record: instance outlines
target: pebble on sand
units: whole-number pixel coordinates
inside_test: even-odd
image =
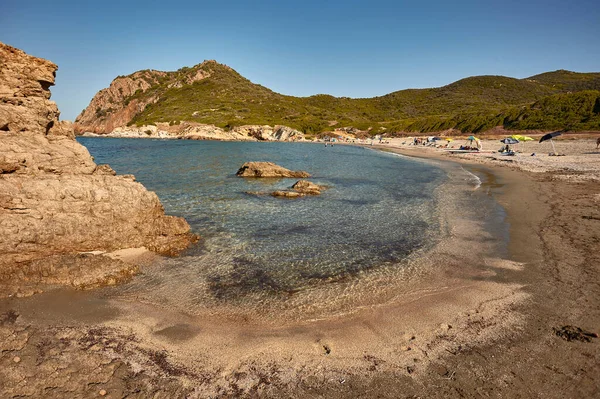
[[[101,396],[105,396],[107,393],[107,391],[103,389],[99,391],[99,395]]]
[[[15,363],[19,363],[21,360],[22,359],[18,356],[15,356],[13,359],[13,360]]]

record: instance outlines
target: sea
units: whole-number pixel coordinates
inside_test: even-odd
[[[130,282],[114,289],[113,294],[191,313],[262,315],[273,312],[306,315],[328,303],[352,302],[364,292],[357,292],[361,279],[368,279],[369,274],[397,276],[410,267],[411,260],[435,246],[446,234],[440,212],[440,189],[448,179],[448,172],[439,164],[357,146],[342,145],[326,146],[322,143],[235,142],[79,137],[78,141],[87,147],[97,164],[107,163],[119,174],[132,174],[148,189],[157,193],[167,214],[184,217],[201,240],[178,257],[161,259],[146,267]],[[321,195],[291,199],[273,197],[267,194],[275,190],[288,189],[299,179],[287,178],[242,178],[235,175],[242,164],[249,161],[269,161],[293,170],[304,170],[311,174],[310,181],[328,187]],[[481,181],[473,175],[472,187],[477,188]]]

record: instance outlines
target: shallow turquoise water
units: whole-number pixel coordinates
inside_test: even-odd
[[[374,267],[400,264],[407,256],[436,242],[439,234],[439,222],[434,192],[446,179],[445,171],[426,162],[358,147],[295,143],[259,143],[89,138],[78,138],[89,150],[98,164],[108,163],[120,174],[132,174],[149,189],[157,193],[168,213],[185,217],[195,233],[202,236],[201,242],[171,264],[177,266],[178,272],[143,277],[145,286],[158,289],[168,278],[185,284],[202,286],[202,300],[229,300],[259,292],[268,293],[295,292],[327,280],[346,278]],[[235,172],[245,161],[271,161],[293,170],[305,170],[312,174],[311,181],[331,187],[320,196],[291,200],[245,194],[249,191],[269,192],[290,187],[297,179],[247,179],[236,177]]]

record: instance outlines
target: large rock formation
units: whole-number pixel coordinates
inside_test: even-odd
[[[49,61],[31,56],[16,48],[0,43],[0,283],[10,281],[12,285],[28,280],[72,283],[77,281],[86,286],[101,280],[102,273],[94,272],[93,282],[85,278],[85,262],[77,261],[70,270],[81,275],[62,279],[51,276],[61,263],[60,256],[70,259],[83,251],[110,251],[131,247],[145,247],[161,254],[174,254],[183,249],[195,238],[185,220],[166,215],[156,194],[148,191],[131,176],[116,176],[114,171],[106,165],[96,165],[86,148],[75,141],[73,131],[69,125],[58,120],[59,112],[55,103],[51,101],[49,87],[53,85],[57,66]],[[110,274],[115,274],[115,261],[111,263]],[[43,263],[52,260],[50,266]]]
[[[303,171],[293,171],[270,162],[245,162],[240,168],[235,175],[242,177],[272,178],[274,177],[278,178],[285,177],[296,177],[301,178],[310,177],[310,173]]]

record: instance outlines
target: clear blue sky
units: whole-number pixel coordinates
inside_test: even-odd
[[[249,79],[284,94],[304,96],[320,93],[352,97],[371,97],[402,89],[441,86],[467,76],[487,74],[525,77],[551,70],[600,71],[600,0],[544,1],[520,0],[480,1],[400,1],[377,0],[313,1],[259,1],[218,0],[204,1],[170,1],[0,0],[0,41],[20,48],[33,55],[49,59],[59,65],[57,84],[52,91],[64,119],[74,119],[98,90],[108,86],[113,78],[142,69],[174,70],[211,59],[227,64]]]

